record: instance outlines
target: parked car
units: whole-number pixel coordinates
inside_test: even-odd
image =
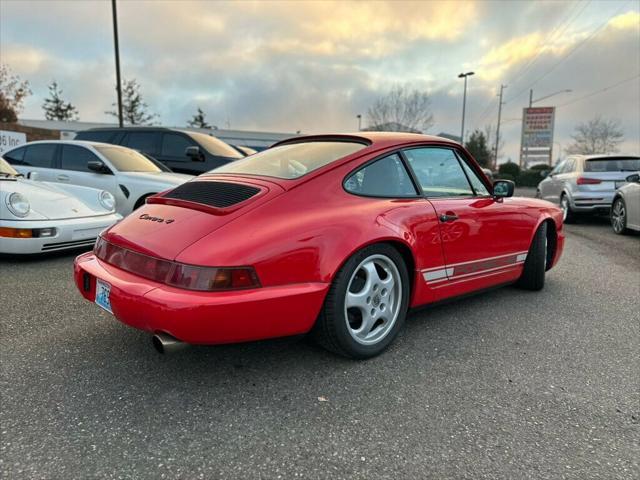
[[[248,156],[258,152],[254,149],[249,147],[237,145],[231,145],[231,146],[244,156]]]
[[[482,168],[482,170],[489,180],[493,181],[494,177],[492,170],[488,168]]]
[[[561,210],[547,202],[529,198],[513,198],[514,182],[501,180],[490,184],[476,163],[458,143],[441,138],[413,134],[360,132],[356,135],[324,135],[293,138],[239,161],[230,163],[172,190],[149,198],[145,207],[102,234],[93,252],[75,259],[75,282],[82,295],[130,326],[150,332],[157,350],[164,351],[183,342],[201,344],[232,343],[311,332],[327,349],[350,357],[365,358],[381,353],[400,331],[409,308],[512,282],[532,291],[544,288],[545,271],[556,265],[564,245]]]
[[[176,172],[197,175],[246,156],[244,153],[238,151],[230,145],[210,135],[196,132],[159,127],[127,127],[123,128],[96,128],[78,132],[74,139],[115,144],[128,147],[150,155]]]
[[[640,174],[633,174],[625,178],[627,183],[618,188],[614,196],[610,216],[612,227],[615,233],[619,234],[623,234],[627,233],[631,230],[640,231]]]
[[[0,254],[29,254],[91,246],[95,243],[98,233],[122,219],[115,211],[115,199],[109,192],[75,185],[58,185],[25,179],[4,160],[0,157]]]
[[[116,208],[120,214],[127,215],[142,205],[148,196],[174,187],[190,180],[194,176],[163,171],[152,161],[140,153],[128,148],[95,142],[70,140],[68,141],[44,141],[32,142],[5,152],[2,156],[21,173],[30,178],[51,182],[79,185],[102,189],[111,193],[116,199]]]
[[[536,191],[538,197],[560,205],[564,214],[564,222],[569,223],[574,222],[578,213],[608,213],[610,209],[616,189],[626,182],[626,178],[630,172],[640,171],[640,157],[634,156],[606,155],[574,155],[568,157],[557,164],[539,184]]]

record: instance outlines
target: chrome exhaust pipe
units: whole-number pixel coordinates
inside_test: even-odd
[[[152,336],[152,343],[154,348],[161,354],[167,354],[172,353],[184,348],[189,345],[183,342],[168,334],[164,333],[158,333]]]

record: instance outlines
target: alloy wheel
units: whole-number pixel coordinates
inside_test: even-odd
[[[345,298],[344,313],[349,333],[355,341],[363,345],[372,345],[384,339],[392,329],[398,317],[402,302],[402,279],[394,262],[385,255],[375,254],[364,259],[353,272],[349,282]]]
[[[616,233],[620,233],[625,230],[626,218],[626,213],[625,206],[622,200],[618,199],[615,203],[612,209],[611,216],[611,221],[613,229]]]

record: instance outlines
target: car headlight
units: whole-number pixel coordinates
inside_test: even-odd
[[[26,217],[30,210],[30,206],[29,202],[25,196],[18,192],[14,192],[6,197],[6,203],[9,210],[13,214],[18,217]]]
[[[111,193],[106,191],[102,191],[99,196],[99,200],[101,205],[106,209],[110,211],[114,210],[116,202],[116,201],[114,197]]]

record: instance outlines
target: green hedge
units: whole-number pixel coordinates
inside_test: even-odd
[[[498,171],[500,175],[501,176],[505,174],[511,175],[512,177],[517,178],[520,173],[520,168],[517,163],[509,162],[499,165]]]
[[[543,178],[540,170],[525,170],[520,173],[516,179],[516,183],[518,186],[531,187],[536,187]]]

